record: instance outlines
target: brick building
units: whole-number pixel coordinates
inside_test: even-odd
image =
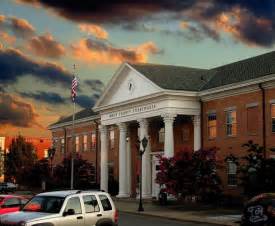
[[[48,158],[48,150],[52,145],[52,140],[48,138],[44,138],[28,137],[24,137],[26,141],[27,142],[32,143],[35,149],[38,159]],[[3,169],[4,171],[4,162],[3,164],[4,158],[4,153],[5,155],[8,151],[13,139],[17,139],[16,138],[15,136],[0,136],[0,152],[1,150],[0,157],[0,182],[4,180]]]
[[[198,69],[176,66],[148,64],[122,64],[113,77],[93,109],[85,109],[77,115],[75,132],[76,138],[76,149],[97,165],[98,172],[98,180],[103,190],[108,190],[108,178],[115,177],[119,182],[119,197],[135,196],[138,184],[139,164],[136,145],[138,138],[149,137],[149,142],[143,158],[143,179],[143,197],[153,197],[157,195],[159,190],[158,186],[155,182],[158,161],[156,155],[171,157],[177,152],[187,147],[195,151],[201,148],[215,147],[219,149],[218,158],[223,159],[231,153],[241,157],[246,151],[240,146],[250,140],[270,148],[275,148],[275,52],[265,54],[212,69]],[[56,162],[71,149],[71,129],[72,125],[71,116],[50,126],[57,149]],[[228,162],[219,172],[222,178],[224,192],[232,194],[240,192],[236,182],[236,167],[233,162]],[[96,149],[90,148],[96,144]],[[267,152],[268,157],[272,154]]]

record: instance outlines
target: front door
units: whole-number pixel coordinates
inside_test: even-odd
[[[152,157],[152,198],[154,198],[158,199],[159,191],[160,193],[160,188],[159,184],[156,183],[156,177],[159,170],[159,160],[156,154],[153,154]],[[159,156],[159,153],[158,154]]]

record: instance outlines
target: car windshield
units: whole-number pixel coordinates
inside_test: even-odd
[[[65,198],[60,197],[42,196],[36,196],[27,203],[22,210],[23,211],[39,212],[52,213],[59,213],[63,203],[64,199]]]

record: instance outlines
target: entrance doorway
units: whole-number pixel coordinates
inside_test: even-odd
[[[152,198],[158,199],[158,197],[160,190],[160,185],[156,183],[156,178],[157,174],[159,171],[159,160],[158,156],[161,155],[163,155],[163,152],[159,152],[155,153],[152,153]]]

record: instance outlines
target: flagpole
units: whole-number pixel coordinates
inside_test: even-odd
[[[75,119],[75,100],[73,103],[73,118],[72,133],[72,144],[73,144],[71,156],[71,186],[70,184],[71,191],[74,187],[74,163],[75,147],[75,139],[74,135]]]
[[[73,112],[72,129],[72,145],[71,162],[71,178],[70,189],[73,190],[74,188],[74,159],[76,151],[75,135],[75,110],[76,106],[75,101],[76,97],[76,93],[75,93],[72,94],[73,106]],[[75,75],[75,71],[76,67],[74,63],[73,67],[74,71],[74,79],[76,78]],[[72,83],[72,89],[74,89],[73,87],[74,85],[72,81]],[[73,91],[75,92],[75,90]],[[76,86],[77,88],[77,85]]]

